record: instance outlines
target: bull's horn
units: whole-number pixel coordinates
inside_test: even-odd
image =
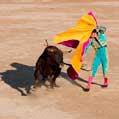
[[[62,50],[63,54],[67,54],[72,52],[72,50],[68,50],[70,51],[63,51]]]
[[[48,42],[46,38],[45,40],[45,44],[43,44],[47,47],[48,46]]]

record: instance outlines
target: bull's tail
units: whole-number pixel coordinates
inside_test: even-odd
[[[70,66],[72,65],[64,62],[63,64],[69,66]]]
[[[87,69],[84,65],[82,65],[81,70],[87,71],[91,71],[91,69]],[[62,64],[69,66],[71,66],[71,64],[63,62],[65,63]]]

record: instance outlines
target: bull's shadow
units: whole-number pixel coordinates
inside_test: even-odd
[[[5,72],[0,73],[0,74],[2,77],[2,81],[3,81],[7,84],[21,93],[21,95],[26,95],[26,91],[25,93],[24,89],[29,89],[29,91],[32,85],[33,85],[33,81],[34,67],[32,66],[30,66],[18,63],[13,63],[10,65],[14,68],[16,69],[14,69],[5,71]]]

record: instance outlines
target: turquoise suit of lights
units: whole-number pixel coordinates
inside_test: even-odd
[[[98,42],[94,39],[89,43],[85,51],[85,54],[88,52],[91,46],[95,49],[95,56],[93,60],[92,69],[92,77],[95,77],[96,74],[99,66],[100,66],[101,63],[102,67],[103,74],[104,74],[107,72],[108,68],[108,63],[107,48],[107,41],[106,37],[104,33],[100,33],[98,36]]]

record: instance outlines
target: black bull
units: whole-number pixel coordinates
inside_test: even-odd
[[[63,62],[63,52],[58,48],[54,46],[48,46],[48,48],[47,46],[41,55],[38,59],[36,63],[36,68],[34,74],[35,79],[34,88],[36,83],[39,79],[39,76],[42,75],[42,79],[44,82],[47,78],[50,82],[50,86],[52,89],[55,85],[56,87],[56,82],[55,84],[56,79],[59,75],[61,71],[61,69],[64,63]]]

